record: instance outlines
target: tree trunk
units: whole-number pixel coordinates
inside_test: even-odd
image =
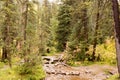
[[[9,55],[8,48],[6,48],[10,45],[9,42],[10,44],[9,35],[10,37],[9,32],[9,26],[10,16],[7,11],[5,14],[5,19],[4,24],[5,26],[3,32],[2,31],[3,37],[3,41],[4,43],[2,57],[2,61],[5,61],[3,60],[8,59],[8,53]],[[7,7],[8,9],[9,1],[6,1],[5,3],[5,7]]]
[[[4,60],[7,59],[7,51],[5,45],[3,48],[2,57],[2,61],[6,61]]]
[[[24,20],[24,39],[26,42],[26,38],[27,34],[26,34],[27,22],[28,18],[27,20],[28,16],[28,0],[26,0],[25,3],[25,7]]]
[[[97,4],[98,2],[97,6],[98,6],[96,18],[96,23],[95,30],[93,43],[93,47],[92,60],[93,62],[95,59],[96,49],[97,43],[97,39],[99,26],[99,22],[100,12],[99,14],[100,1],[98,0]]]
[[[82,48],[83,52],[83,60],[85,60],[86,56],[85,57],[87,50],[88,52],[88,26],[87,28],[88,24],[87,11],[87,7],[85,6],[82,10],[83,13],[82,16],[83,30],[84,30],[83,35],[83,41],[84,39],[83,44],[83,50]],[[87,2],[85,1],[87,0],[83,0],[83,3]]]
[[[23,16],[22,14],[22,18],[23,32],[23,41],[24,53],[23,51],[24,55],[23,53],[24,57],[27,53],[26,44],[27,46],[26,41],[27,37],[26,39],[27,33],[26,32],[28,20],[28,0],[25,0],[23,3],[22,8],[23,8],[22,12]]]
[[[88,29],[87,25],[88,21],[87,16],[87,11],[86,6],[83,10],[83,19],[84,31],[84,35],[83,33],[84,37],[85,43],[84,41],[85,45],[84,43],[85,47],[85,49],[84,47],[85,51],[85,53],[88,49],[88,45],[87,47],[88,43]]]
[[[21,56],[23,56],[23,57],[25,61],[26,62],[27,62],[27,58],[26,57],[28,52],[26,51],[28,50],[27,43],[27,31],[26,33],[28,22],[28,4],[29,0],[25,0],[21,1],[21,14],[22,12],[21,18],[22,22],[21,20],[22,30],[21,29],[22,33],[22,36],[23,34],[22,41],[22,46],[21,44],[23,53]]]
[[[112,0],[113,12],[114,19],[115,25],[115,34],[116,48],[117,62],[118,66],[119,78],[120,76],[120,25],[119,12],[119,8],[118,1],[116,0]]]
[[[11,36],[12,36],[11,33],[10,27],[11,28],[12,27],[11,20],[11,16],[6,10],[5,14],[5,18],[4,25],[5,25],[4,29],[2,33],[3,37],[3,43],[4,43],[2,57],[2,61],[6,61],[4,60],[7,59],[9,63],[10,68],[11,66],[11,49],[12,51],[11,46],[13,44],[13,40]],[[8,6],[14,2],[11,0],[9,0],[5,2],[5,7],[11,9],[9,10],[13,10]]]

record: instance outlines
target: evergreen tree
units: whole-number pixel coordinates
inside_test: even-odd
[[[3,62],[6,58],[9,62],[9,63],[11,67],[11,57],[14,45],[13,46],[13,42],[16,36],[16,27],[17,23],[16,20],[17,22],[16,18],[17,20],[16,15],[17,15],[16,12],[16,7],[15,9],[16,5],[14,2],[14,0],[4,0],[6,1],[1,1],[3,2],[2,11],[2,12],[5,17],[1,19],[3,19],[3,24],[2,22],[1,29],[2,34],[3,46],[2,44],[3,48],[2,59]]]
[[[61,6],[60,5],[60,9],[58,15],[58,22],[59,20],[58,26],[56,30],[56,40],[58,41],[57,44],[58,42],[57,49],[60,51],[64,51],[66,47],[66,44],[68,40],[69,36],[71,32],[71,17],[72,5],[74,4],[74,0],[65,0]]]
[[[81,0],[81,1],[79,0],[77,2],[76,0],[73,6],[72,16],[71,23],[72,28],[71,29],[71,33],[69,41],[70,53],[72,53],[73,55],[76,53],[78,55],[76,56],[79,60],[80,59],[84,60],[86,51],[88,50],[88,41],[89,43],[88,36],[89,31],[88,22],[88,11],[89,1]],[[77,50],[80,49],[82,50],[80,51],[75,52],[74,54],[75,49],[76,50]]]

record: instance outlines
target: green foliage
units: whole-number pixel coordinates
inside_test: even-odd
[[[40,59],[41,54],[49,56],[51,55],[55,55],[57,51],[66,51],[64,56],[67,64],[74,66],[81,65],[89,65],[95,63],[89,61],[93,58],[91,57],[93,50],[93,44],[96,37],[96,44],[97,44],[95,57],[96,57],[95,61],[102,61],[99,63],[106,62],[104,63],[116,64],[116,57],[115,50],[114,45],[115,47],[114,39],[110,38],[106,38],[113,36],[113,23],[111,2],[110,0],[106,0],[100,1],[100,5],[97,9],[97,4],[99,0],[93,0],[95,1],[89,0],[61,0],[62,4],[53,3],[49,3],[48,0],[44,0],[43,5],[38,2],[40,0],[1,0],[0,3],[0,40],[1,54],[5,51],[1,48],[6,48],[7,55],[8,55],[11,60],[12,58],[11,63],[15,64],[23,59],[26,60],[24,63],[18,63],[20,66],[15,69],[9,69],[5,67],[5,69],[3,68],[5,64],[1,63],[0,64],[0,68],[2,69],[0,73],[0,80],[20,80],[18,79],[25,80],[37,80],[41,79],[45,77],[45,73],[42,68],[41,57]],[[96,16],[99,11],[99,19],[100,20],[96,21],[97,17]],[[47,52],[47,48],[49,48],[50,52],[46,53]],[[6,64],[11,61],[5,60]],[[14,61],[15,58],[19,58],[21,60],[18,60],[18,59]],[[98,25],[98,29],[95,28],[96,25]]]
[[[82,50],[85,50],[81,48],[83,47],[84,49],[84,45],[82,46],[83,45],[79,45],[79,47],[78,47],[72,52],[70,52],[70,49],[68,55],[71,54],[71,58],[70,56],[67,62],[67,64],[74,66],[83,65],[96,64],[108,64],[115,65],[116,63],[116,58],[115,49],[114,45],[115,47],[115,42],[113,38],[107,38],[104,43],[100,44],[97,45],[96,49],[95,62],[91,62],[93,49],[93,47],[91,44],[88,48],[88,51],[86,52]],[[76,64],[76,62],[77,62],[79,61],[82,63],[80,64]],[[96,62],[96,61],[100,61],[97,63]],[[86,54],[83,54],[84,53]]]
[[[114,75],[109,78],[106,80],[119,80],[119,76],[118,75]]]
[[[96,58],[96,61],[99,55],[100,61],[103,61],[104,63],[104,61],[109,63],[112,64],[116,64],[116,58],[115,49],[114,45],[115,47],[115,43],[114,39],[110,38],[107,38],[105,41],[105,43],[97,45],[96,50],[96,56],[95,54]],[[92,46],[93,45],[89,46],[89,51],[87,53],[91,55],[93,50],[92,51]]]
[[[75,61],[74,60],[70,60],[66,62],[68,63],[67,64],[71,66],[75,66]]]
[[[45,77],[45,73],[41,65],[37,66],[30,65],[26,64],[22,64],[24,65],[19,66],[16,70],[21,77],[22,80],[39,80],[44,78]],[[32,66],[32,67],[31,68],[31,66]]]
[[[1,63],[1,70],[3,67],[3,75],[1,72],[0,74],[2,77],[0,75],[0,80],[17,80],[21,79],[21,75],[22,76],[22,80],[38,80],[44,78],[45,76],[44,70],[42,69],[40,56],[42,56],[39,53],[39,43],[40,43],[39,39],[40,35],[39,34],[40,30],[38,29],[40,24],[39,20],[41,19],[39,18],[38,17],[40,9],[39,11],[36,10],[38,5],[39,4],[35,4],[34,1],[28,1],[30,0],[25,1],[7,0],[2,0],[0,4],[0,23],[0,27],[1,33],[0,31],[0,36],[2,43],[2,48],[5,47],[6,47],[7,51],[7,55],[9,55],[9,58],[13,60],[11,60],[11,63],[14,63],[12,68],[13,69],[8,69],[8,65],[7,67],[5,65],[5,70]],[[28,60],[23,63],[25,64],[19,63],[17,63],[21,66],[16,65],[15,66],[17,66],[17,69],[13,70],[14,68],[14,64],[17,62],[21,61],[21,57],[22,58],[26,59]],[[26,36],[26,39],[24,39],[24,36]],[[16,57],[18,58],[16,61],[15,59]],[[13,59],[14,58],[10,58],[14,56],[15,58]],[[3,53],[3,48],[1,52]],[[8,62],[5,62],[8,64],[9,60]],[[23,33],[26,32],[25,34]],[[18,60],[19,58],[20,60]],[[24,54],[25,53],[27,54]],[[8,75],[10,76],[7,76]]]
[[[71,11],[72,4],[68,4],[72,2],[72,0],[67,0],[63,3],[64,4],[60,6],[60,9],[58,15],[58,22],[59,20],[58,26],[56,30],[56,39],[58,44],[57,47],[58,51],[64,51],[66,44],[66,43],[68,40],[69,36],[71,32],[70,28],[71,30],[71,13],[72,9]]]
[[[0,72],[0,80],[9,80],[20,79],[16,77],[18,77],[15,73],[13,69],[8,68],[4,68],[6,69],[2,69],[4,70]]]
[[[5,67],[1,69],[0,76],[0,80],[43,80],[45,76],[45,72],[43,70],[41,65],[39,66],[34,67],[34,71],[32,68],[33,72],[34,73],[22,75],[18,74],[19,70],[17,66],[13,66],[12,70],[11,68],[8,67],[10,66],[5,65]],[[19,68],[21,69],[20,66]]]
[[[115,43],[114,39],[106,39],[106,40],[105,44],[98,45],[96,51],[96,53],[101,55],[101,61],[106,61],[110,63],[115,64],[116,62],[116,57],[115,50],[114,45],[115,47]]]
[[[3,68],[5,64],[2,62],[0,62],[0,68]]]

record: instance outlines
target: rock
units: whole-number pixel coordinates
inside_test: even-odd
[[[47,71],[47,72],[45,73],[50,74],[52,73]]]
[[[76,76],[79,76],[80,74],[80,72],[76,72]]]
[[[69,72],[66,72],[66,75],[69,75]]]
[[[109,71],[109,74],[113,75],[117,72],[114,71]]]
[[[76,71],[71,72],[69,75],[73,75],[78,76],[80,75],[80,73]]]
[[[85,72],[86,74],[91,73],[91,71],[86,70]]]
[[[43,63],[45,64],[49,64],[49,62],[47,61],[45,62]]]
[[[110,76],[106,76],[107,80]]]

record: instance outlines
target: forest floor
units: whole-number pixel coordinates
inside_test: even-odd
[[[83,65],[75,67],[71,66],[68,65],[63,62],[60,62],[58,57],[54,56],[45,56],[42,58],[46,59],[45,58],[49,61],[47,62],[46,63],[43,59],[44,62],[43,67],[46,73],[46,77],[45,80],[105,80],[112,76],[113,75],[117,74],[118,73],[117,70],[117,66],[114,66],[106,64],[94,64],[83,66]],[[8,65],[4,65],[0,67],[1,73],[2,75],[2,72],[6,73],[5,70],[9,70],[9,67]],[[5,79],[0,79],[0,80],[4,80]],[[9,72],[11,71],[7,71]]]
[[[56,62],[58,63],[48,64],[50,63],[44,64],[44,68],[46,72],[46,76],[45,80],[105,80],[111,76],[117,74],[117,68],[118,67],[109,65],[105,64],[105,65],[96,64],[85,66],[73,67],[61,62]],[[47,58],[55,58],[55,56],[47,56]]]

